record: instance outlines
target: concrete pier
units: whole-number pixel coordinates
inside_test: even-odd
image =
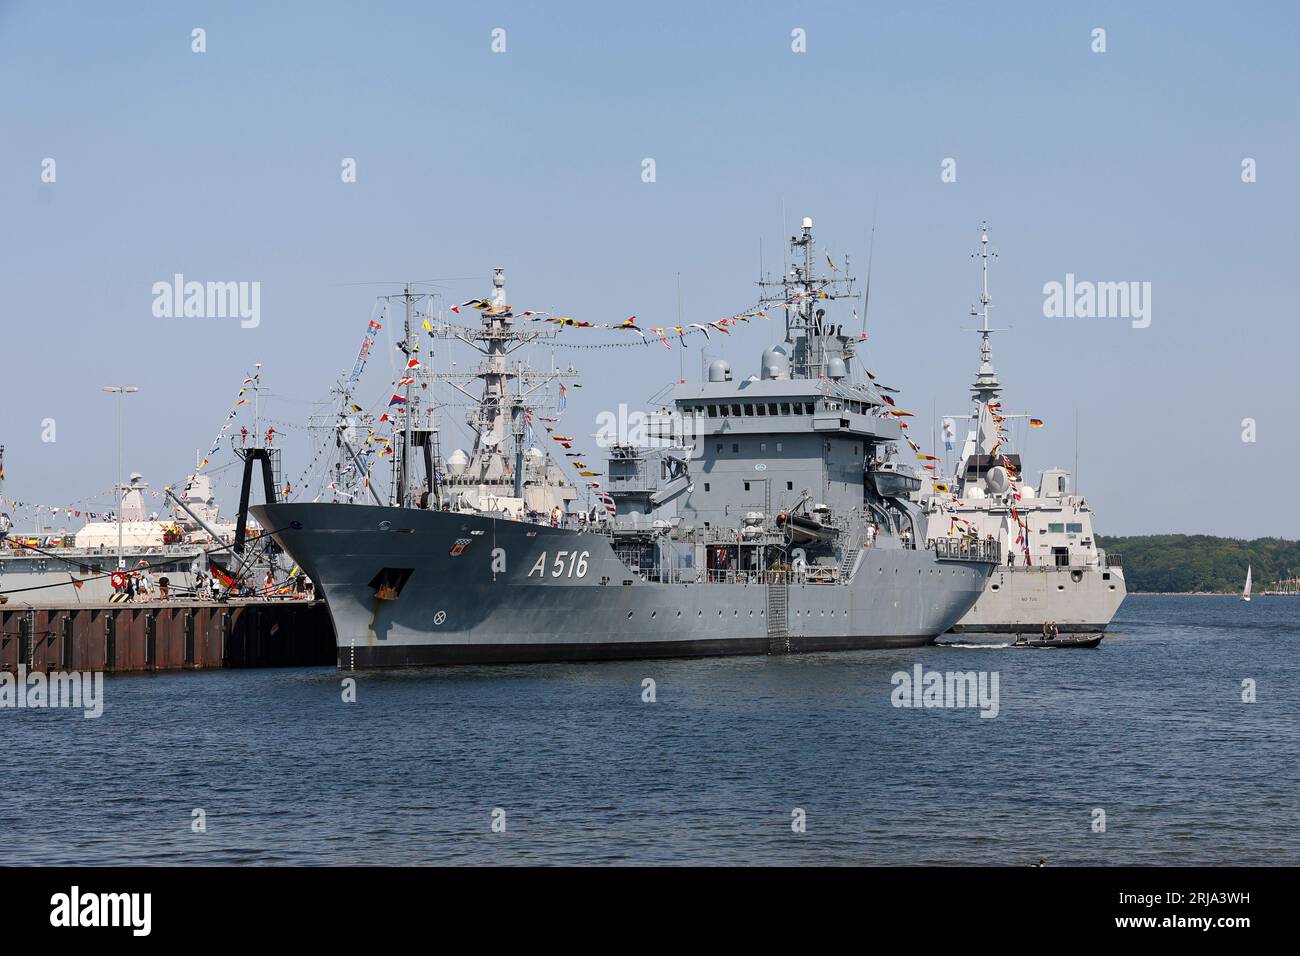
[[[0,605],[0,671],[16,672],[21,663],[30,671],[70,671],[136,672],[217,668],[330,665],[336,661],[334,631],[324,602],[233,600],[227,603],[177,601],[140,604],[109,604],[19,608]]]

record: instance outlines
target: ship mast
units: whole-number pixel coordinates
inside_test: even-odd
[[[551,325],[523,330],[514,326],[514,315],[506,297],[504,268],[494,268],[492,298],[476,304],[480,312],[481,329],[439,322],[430,328],[432,337],[458,340],[480,352],[485,360],[473,373],[449,373],[436,376],[474,402],[467,420],[475,435],[467,476],[479,484],[510,484],[513,497],[524,496],[528,424],[531,413],[543,405],[531,397],[557,380],[579,377],[576,367],[538,371],[521,362],[509,362],[509,355],[523,346],[555,337],[559,330]],[[473,394],[467,386],[476,379],[482,382],[481,394]],[[513,450],[507,449],[507,435],[513,441]]]
[[[982,223],[980,229],[980,246],[971,256],[980,260],[982,281],[979,311],[972,307],[971,316],[982,316],[982,327],[973,330],[981,334],[981,363],[972,387],[972,397],[976,405],[977,430],[976,439],[976,454],[990,455],[997,442],[997,431],[989,405],[996,400],[1002,389],[992,362],[991,334],[1005,329],[991,329],[989,321],[992,298],[989,292],[989,261],[998,254],[990,249],[987,223]]]
[[[818,378],[826,376],[831,358],[842,358],[846,363],[853,356],[852,339],[842,334],[842,328],[825,320],[825,309],[817,307],[822,301],[851,296],[855,279],[846,274],[842,277],[817,275],[814,266],[815,245],[812,234],[813,220],[806,216],[802,222],[801,233],[790,238],[790,250],[803,261],[789,269],[780,281],[760,280],[757,285],[764,290],[780,290],[780,297],[766,294],[761,301],[764,306],[780,305],[785,311],[785,342],[793,347],[791,370],[795,377]],[[827,257],[832,273],[840,272]]]

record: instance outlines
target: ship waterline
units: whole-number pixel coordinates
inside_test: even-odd
[[[964,615],[982,593],[991,567],[988,562],[942,559],[929,550],[892,547],[868,548],[861,552],[852,579],[840,585],[808,583],[773,570],[724,581],[685,583],[646,581],[624,565],[604,535],[468,514],[370,506],[302,503],[254,506],[254,515],[309,574],[325,598],[335,627],[340,668],[703,656],[907,647],[928,644]],[[377,593],[390,582],[401,582],[386,599]]]

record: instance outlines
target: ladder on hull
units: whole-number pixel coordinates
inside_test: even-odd
[[[854,575],[863,544],[863,520],[855,519],[848,530],[845,548],[838,569],[838,580],[842,583],[847,583]]]
[[[767,626],[767,654],[789,654],[791,649],[788,628],[788,584],[783,575],[779,575],[779,581],[769,577],[766,590],[767,606],[766,622]]]

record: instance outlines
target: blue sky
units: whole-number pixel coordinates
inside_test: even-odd
[[[506,266],[512,303],[607,323],[635,313],[651,326],[674,323],[679,273],[687,321],[713,320],[754,304],[760,237],[769,269],[779,262],[784,225],[809,214],[828,250],[863,266],[874,207],[877,217],[868,363],[919,416],[964,410],[978,352],[967,313],[979,290],[971,253],[985,217],[1000,255],[992,274],[996,324],[1013,329],[994,343],[1007,406],[1047,420],[1025,449],[1027,471],[1072,463],[1078,409],[1080,482],[1106,534],[1176,531],[1300,537],[1300,518],[1262,506],[1300,465],[1294,437],[1298,236],[1296,8],[1292,5],[1098,4],[657,4],[54,4],[0,3],[0,299],[6,372],[0,442],[7,446],[5,497],[63,505],[111,487],[115,465],[114,407],[101,384],[131,381],[126,463],[157,486],[181,478],[220,428],[244,373],[260,360],[274,393],[268,411],[287,435],[285,475],[297,479],[311,453],[302,422],[354,357],[380,283],[440,278],[451,301],[487,293],[492,266]],[[596,414],[623,401],[636,407],[678,376],[676,351],[556,351],[585,370],[565,418],[566,431],[594,432]],[[155,319],[151,286],[180,272],[190,279],[262,283],[261,325],[242,330],[235,319]],[[1151,281],[1153,322],[1044,318],[1042,285],[1070,274],[1098,281]],[[748,375],[776,328],[756,322],[712,349]],[[387,387],[390,348],[377,348],[364,395],[373,402]],[[342,158],[357,159],[358,182],[340,182]],[[207,53],[191,52],[192,28],[206,29]],[[1258,182],[1241,182],[1243,158],[1257,160]],[[792,29],[807,31],[807,53],[791,52]],[[957,182],[940,182],[940,163],[955,158]],[[491,30],[506,30],[506,53],[491,53]],[[1093,28],[1106,29],[1106,53],[1090,51]],[[40,181],[44,158],[56,159],[57,182]],[[644,157],[655,158],[657,181],[641,182]],[[1246,417],[1257,421],[1257,442],[1240,440]],[[43,420],[57,422],[57,441],[41,441]],[[233,483],[223,481],[223,505],[234,509]]]

